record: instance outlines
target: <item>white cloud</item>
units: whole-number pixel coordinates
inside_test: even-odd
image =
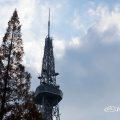
[[[25,24],[23,25],[23,29],[30,29],[32,27],[32,23],[34,19],[34,16],[36,8],[36,4],[35,0],[19,0],[18,3],[17,7],[19,16],[20,16],[20,19],[21,23]]]
[[[73,23],[72,23],[74,27],[78,30],[81,29],[82,25],[80,17],[78,14],[75,14],[73,19]]]
[[[74,48],[72,49],[80,47],[82,44],[82,42],[79,37],[75,37],[70,40],[68,45],[70,46],[68,47]]]
[[[24,41],[24,48],[25,52],[24,63],[27,68],[32,69],[38,73],[41,71],[41,67],[43,54],[43,42],[38,42],[34,41],[28,42],[30,41],[26,41],[25,43]]]
[[[56,39],[54,41],[53,39],[54,48],[55,56],[58,58],[63,58],[66,53],[66,50],[69,49],[80,49],[78,48],[82,46],[82,42],[79,37],[74,37],[69,40],[61,39],[57,37],[53,37]]]
[[[85,27],[81,19],[81,18],[80,14],[78,10],[76,10],[75,9],[74,14],[72,18],[72,21],[70,21],[70,24],[72,24],[72,28],[76,30],[81,31],[81,30],[85,33],[86,32]]]
[[[90,31],[94,33],[94,34],[98,34],[99,35],[98,40],[103,41],[101,42],[112,43],[118,41],[120,41],[120,21],[119,23],[120,19],[120,9],[119,5],[112,6],[111,9],[107,6],[99,5],[94,8],[89,8],[88,13],[91,19],[93,19],[93,21],[91,21],[95,24],[92,26],[91,25]]]
[[[102,6],[100,5],[95,8],[90,8],[88,11],[89,14],[92,18],[93,16],[96,21],[96,27],[99,31],[103,32],[107,30],[108,28],[109,30],[109,27],[114,25],[118,27],[120,30],[120,21],[119,23],[120,19],[120,10],[119,12],[120,8],[120,7],[116,6],[111,9],[113,10],[110,10],[108,6]]]
[[[56,39],[53,41],[54,46],[55,56],[58,58],[62,58],[64,56],[65,52],[65,41],[58,38],[54,38]]]

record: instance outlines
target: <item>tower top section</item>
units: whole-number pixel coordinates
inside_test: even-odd
[[[46,38],[45,39],[44,53],[43,58],[42,64],[41,77],[39,77],[40,81],[40,83],[44,83],[52,85],[56,85],[56,76],[59,74],[55,72],[55,64],[54,60],[53,47],[52,38],[50,36],[50,9],[49,9],[48,24],[48,34]]]

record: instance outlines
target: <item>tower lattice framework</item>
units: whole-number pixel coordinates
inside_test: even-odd
[[[40,105],[41,110],[44,120],[60,120],[59,107],[58,103],[62,100],[63,94],[61,90],[60,90],[58,85],[56,83],[56,76],[59,74],[55,72],[55,63],[54,59],[53,50],[52,38],[50,36],[50,11],[49,9],[49,13],[48,30],[48,34],[46,38],[45,39],[44,53],[43,58],[42,65],[41,76],[37,78],[41,79],[40,80],[40,84],[37,88],[35,94],[35,102]]]

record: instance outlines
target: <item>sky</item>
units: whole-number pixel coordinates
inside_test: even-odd
[[[120,0],[59,0],[61,1],[55,0],[0,0],[0,36],[1,42],[7,27],[7,23],[10,19],[16,7],[20,20],[22,27],[22,37],[24,45],[24,49],[25,53],[23,60],[23,64],[26,66],[26,70],[31,73],[32,77],[31,82],[31,90],[35,91],[36,87],[39,85],[39,81],[37,78],[41,72],[42,59],[44,46],[44,41],[47,34],[48,8],[52,9],[51,10],[51,36],[53,39],[55,62],[56,68],[56,72],[59,72],[60,74],[57,78],[57,82],[62,90],[64,95],[63,100],[59,103],[61,118],[61,120],[120,120],[120,110],[116,111],[114,110],[120,107],[120,42]],[[105,109],[107,108],[109,109],[106,113]],[[110,107],[114,111],[110,112]]]

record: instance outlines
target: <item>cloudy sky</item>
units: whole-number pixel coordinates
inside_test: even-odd
[[[56,72],[59,72],[60,74],[57,78],[57,82],[61,87],[64,93],[64,97],[60,104],[61,120],[120,120],[120,111],[106,112],[103,110],[107,107],[113,106],[120,109],[120,0],[55,0],[0,0],[0,36],[1,42],[3,36],[6,31],[7,23],[10,19],[16,7],[22,26],[22,36],[24,44],[24,48],[25,54],[23,63],[25,64],[27,70],[32,74],[31,85],[31,90],[35,90],[39,84],[39,80],[37,78],[41,71],[42,55],[43,57],[44,39],[47,34],[48,9],[51,8],[51,37],[53,37],[54,48],[54,52],[56,65]]]

